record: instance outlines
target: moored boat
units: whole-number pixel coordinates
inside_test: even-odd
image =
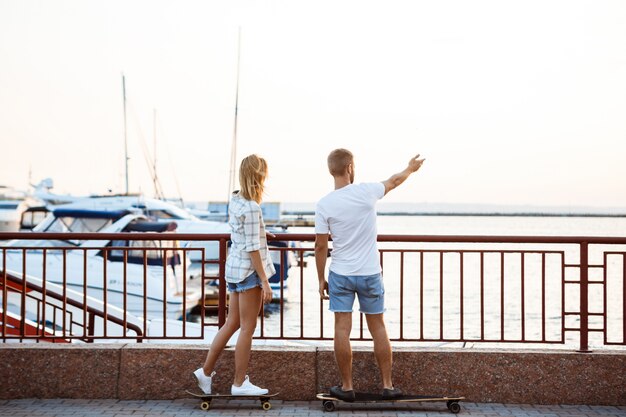
[[[14,232],[20,230],[20,222],[22,214],[25,211],[31,206],[36,204],[36,202],[28,193],[16,190],[10,187],[0,185],[0,232]]]
[[[19,274],[27,274],[55,284],[61,285],[124,309],[139,317],[179,318],[197,305],[201,297],[201,288],[195,285],[186,286],[186,292],[181,291],[191,276],[183,276],[182,257],[174,244],[175,240],[93,240],[89,241],[69,240],[61,242],[52,240],[23,240],[10,241],[5,247],[6,265],[0,265]],[[175,230],[175,222],[163,223],[148,222],[145,216],[126,210],[87,210],[56,208],[34,231],[47,232],[162,232]],[[123,252],[120,247],[131,247]]]
[[[214,221],[201,220],[187,211],[167,201],[142,197],[137,195],[129,196],[98,196],[81,198],[72,203],[60,206],[57,208],[68,210],[119,211],[130,211],[142,214],[148,219],[155,222],[165,223],[175,221],[177,225],[177,232],[185,234],[230,234],[230,228],[227,223]],[[283,296],[287,295],[289,269],[293,263],[293,254],[289,251],[278,249],[287,247],[286,242],[270,241],[270,251],[276,272],[269,280],[274,294],[274,299],[280,299],[282,280]],[[181,240],[179,243],[182,248],[193,249],[188,252],[188,257],[195,265],[191,267],[198,270],[200,262],[205,261],[213,262],[205,264],[205,271],[207,275],[217,276],[217,265],[214,261],[219,260],[219,242],[210,240]],[[268,228],[268,232],[284,232],[284,230]]]

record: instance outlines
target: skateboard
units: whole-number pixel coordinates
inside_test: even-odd
[[[202,410],[207,411],[210,409],[212,400],[217,398],[230,399],[258,399],[261,403],[262,410],[269,411],[272,407],[270,402],[270,398],[274,397],[280,393],[265,394],[263,395],[248,395],[214,394],[208,394],[186,391],[189,394],[202,400],[200,407]]]
[[[458,401],[465,399],[465,397],[451,397],[441,396],[419,395],[404,395],[391,399],[383,399],[382,394],[372,393],[355,392],[355,398],[354,403],[382,403],[405,402],[432,402],[445,401],[448,409],[455,414],[460,412],[461,408]],[[320,393],[316,395],[318,399],[322,400],[323,409],[326,411],[331,412],[335,410],[335,402],[343,402],[343,400],[337,398],[328,393]]]

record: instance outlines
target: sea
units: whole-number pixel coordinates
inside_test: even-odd
[[[577,328],[580,324],[577,315],[568,315],[562,320],[562,311],[576,311],[579,307],[578,284],[561,285],[564,275],[567,280],[577,280],[578,268],[562,268],[562,263],[576,263],[579,258],[577,245],[469,244],[418,244],[379,243],[379,249],[390,250],[383,255],[383,269],[386,303],[385,319],[391,339],[448,339],[443,342],[393,342],[402,345],[469,347],[534,347],[534,343],[515,343],[523,337],[527,341],[548,341],[552,347],[574,349],[578,347],[578,331],[562,332],[562,328]],[[582,208],[577,209],[513,207],[502,208],[468,207],[456,213],[440,213],[440,206],[428,211],[411,206],[408,211],[396,205],[379,208],[378,234],[428,235],[571,236],[626,237],[626,210]],[[332,337],[333,319],[326,300],[320,304],[314,258],[307,250],[302,271],[295,267],[290,270],[284,304],[274,304],[266,310],[262,320],[262,335],[272,337]],[[607,259],[607,295],[595,284],[589,296],[591,312],[603,312],[606,295],[606,324],[599,315],[590,317],[590,328],[607,328],[608,341],[620,343],[624,338],[624,257],[618,254]],[[625,253],[626,246],[590,247],[590,264],[601,264],[604,251]],[[368,337],[367,327],[355,301],[352,338]],[[459,249],[497,251],[483,254],[484,284],[481,294],[480,277],[480,254],[466,253],[461,264]],[[591,349],[624,348],[618,345],[606,346],[600,332],[592,332],[589,341]],[[425,251],[420,259],[419,252],[404,254],[404,268],[400,268],[400,255],[392,250],[401,248]],[[289,228],[292,233],[315,233],[311,227]],[[590,280],[602,280],[601,270],[597,268],[590,271]],[[493,342],[472,342],[482,335]],[[544,256],[533,253],[538,250],[551,251]],[[305,212],[312,207],[299,205],[299,210]],[[524,255],[525,267],[521,266],[522,251],[529,251]],[[304,249],[313,248],[311,243],[302,243]],[[462,336],[470,342],[454,342]],[[420,299],[420,286],[424,287]]]

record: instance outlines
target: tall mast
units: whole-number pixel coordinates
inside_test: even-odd
[[[239,26],[238,35],[238,43],[237,66],[236,92],[235,109],[234,126],[232,143],[231,148],[230,168],[230,172],[228,188],[227,202],[229,201],[232,191],[234,191],[236,163],[236,155],[238,114],[238,105],[239,85],[240,63],[241,30]]]
[[[153,160],[153,182],[155,193],[155,198],[164,198],[159,191],[158,187],[157,166],[157,134],[156,123],[157,113],[156,109],[153,109],[153,153],[154,151]]]
[[[129,159],[128,154],[127,129],[126,101],[125,75],[122,72],[123,96],[124,121],[124,138],[125,160],[125,191],[128,196],[129,192],[129,178],[128,163]]]

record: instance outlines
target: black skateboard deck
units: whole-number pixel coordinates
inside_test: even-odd
[[[466,398],[464,397],[431,396],[429,395],[404,395],[391,399],[384,399],[381,394],[371,393],[355,392],[355,399],[352,403],[383,403],[406,402],[446,402],[447,408],[453,413],[459,413],[461,408],[458,402]],[[318,399],[322,400],[324,411],[335,411],[335,402],[344,402],[344,401],[333,396],[329,393],[320,393],[316,395]]]
[[[218,399],[258,399],[261,403],[262,409],[266,411],[271,409],[270,399],[278,395],[280,393],[271,393],[260,395],[243,395],[221,394],[208,394],[193,392],[186,390],[187,393],[202,400],[200,407],[203,410],[207,411],[210,409],[212,400],[217,398]]]

